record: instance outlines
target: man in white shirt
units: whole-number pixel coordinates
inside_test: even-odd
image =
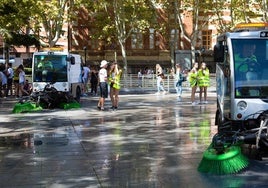
[[[97,108],[100,110],[104,111],[104,106],[105,98],[109,97],[108,96],[108,92],[107,75],[107,71],[106,69],[108,65],[108,62],[106,60],[102,60],[101,63],[100,68],[101,68],[99,72],[99,80],[100,94],[100,98],[98,102]]]

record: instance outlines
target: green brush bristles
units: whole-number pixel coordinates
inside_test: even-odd
[[[15,113],[31,112],[38,111],[44,109],[40,106],[38,106],[34,103],[28,102],[24,102],[26,103],[16,103],[14,107],[12,112]],[[80,103],[76,102],[72,102],[68,103],[62,103],[58,106],[61,108],[66,110],[68,109],[81,108],[81,107]]]
[[[24,103],[16,103],[14,107],[12,112],[15,113],[29,112],[42,110],[42,107],[38,106],[34,103],[28,102]]]
[[[67,109],[80,108],[81,108],[81,107],[80,103],[76,102],[71,102],[69,103],[62,103],[60,104],[60,108],[67,110]]]
[[[226,148],[226,149],[225,153],[221,154],[217,154],[216,150],[214,149],[210,146],[203,154],[203,158],[200,163],[198,167],[198,171],[211,174],[215,174],[219,175],[230,174],[236,173],[247,167],[249,163],[247,158],[241,153],[241,148],[238,146],[233,146]]]

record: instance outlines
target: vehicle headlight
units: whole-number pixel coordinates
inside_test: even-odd
[[[33,86],[36,87],[40,86],[38,84],[38,83],[35,82]]]
[[[63,85],[62,86],[65,88],[67,85],[65,82],[61,84]]]
[[[242,111],[245,110],[246,110],[247,106],[247,103],[244,101],[240,101],[239,103],[238,101],[237,108]]]

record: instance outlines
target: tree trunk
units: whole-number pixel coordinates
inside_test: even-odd
[[[120,45],[121,49],[123,63],[124,77],[126,76],[128,72],[127,71],[127,66],[128,68],[127,61],[126,52],[125,45],[125,41],[123,41],[119,40]]]

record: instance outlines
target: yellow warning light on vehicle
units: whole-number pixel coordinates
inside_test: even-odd
[[[236,31],[243,31],[248,30],[246,31],[255,30],[259,30],[268,29],[268,23],[266,22],[256,22],[254,23],[241,23],[236,25],[234,29]]]
[[[41,51],[46,52],[62,52],[65,50],[61,47],[48,47],[46,48],[42,48]]]

